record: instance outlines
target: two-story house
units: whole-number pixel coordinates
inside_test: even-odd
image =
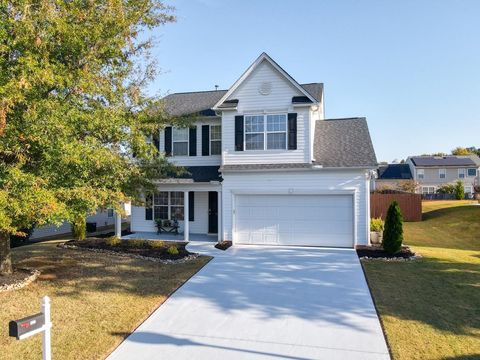
[[[453,184],[460,180],[464,185],[465,194],[473,194],[475,186],[479,185],[480,167],[480,158],[476,155],[472,155],[458,156],[451,155],[447,156],[413,156],[408,158],[406,162],[409,166],[414,179],[419,183],[418,192],[424,194],[435,194],[439,187],[445,184]]]
[[[365,118],[324,119],[323,85],[319,83],[300,84],[267,55],[263,52],[257,59],[228,90],[204,91],[172,94],[164,98],[166,110],[173,116],[196,115],[196,122],[189,128],[167,127],[159,133],[158,148],[176,164],[187,167],[190,176],[160,181],[156,194],[146,194],[147,206],[132,207],[131,229],[135,232],[155,232],[155,219],[177,219],[187,241],[190,234],[217,234],[219,240],[232,240],[234,244],[258,244],[351,247],[369,243],[369,181],[377,162]]]

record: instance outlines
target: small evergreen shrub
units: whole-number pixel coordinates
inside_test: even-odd
[[[75,240],[85,240],[86,236],[86,221],[85,217],[81,216],[77,216],[71,225],[71,231]]]
[[[383,247],[386,252],[390,254],[394,254],[400,250],[402,245],[403,239],[403,219],[399,205],[396,201],[393,201],[388,209],[384,227],[383,236]]]
[[[173,255],[178,255],[179,253],[178,248],[176,246],[172,245],[173,246],[168,247],[167,252],[168,254]]]
[[[152,240],[148,241],[149,248],[160,248],[165,247],[165,245],[164,241],[158,240]]]
[[[455,185],[455,196],[457,200],[461,200],[464,199],[465,195],[464,190],[464,186],[462,182],[463,181],[458,180]]]
[[[109,246],[114,247],[120,245],[120,244],[122,241],[121,239],[116,236],[112,236],[105,239],[105,243]]]
[[[384,221],[380,218],[372,218],[370,222],[370,231],[373,232],[382,232],[384,229]]]
[[[148,240],[140,239],[128,239],[127,241],[126,239],[127,246],[133,248],[143,248],[148,247]]]

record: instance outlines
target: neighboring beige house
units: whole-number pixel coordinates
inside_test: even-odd
[[[441,185],[448,184],[454,184],[459,180],[464,183],[465,194],[470,195],[474,193],[474,187],[479,185],[480,159],[477,155],[458,156],[450,155],[448,156],[413,156],[408,158],[406,162],[409,166],[414,179],[418,182],[419,186],[417,192],[424,194],[432,194],[436,192]]]
[[[386,190],[384,189],[393,190],[404,190],[403,184],[404,185],[413,180],[412,173],[409,164],[389,164],[385,165],[379,165],[377,172],[377,177],[373,180],[374,185],[372,190]]]

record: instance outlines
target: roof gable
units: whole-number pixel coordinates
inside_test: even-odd
[[[298,91],[297,96],[304,96],[309,99],[313,103],[317,103],[320,99],[315,98],[311,93],[304,88],[295,80],[284,70],[269,56],[265,53],[262,53],[254,62],[240,77],[230,88],[214,106],[213,109],[221,109],[222,104],[227,100],[231,98],[238,88],[261,66],[265,64],[268,64],[282,76],[292,87]]]

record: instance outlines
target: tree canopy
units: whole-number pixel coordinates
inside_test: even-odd
[[[164,176],[172,168],[147,140],[168,120],[156,106],[156,111],[150,110],[155,100],[145,95],[144,88],[154,77],[156,67],[150,56],[152,41],[146,32],[166,23],[175,21],[172,8],[157,0],[71,0],[50,0],[38,1],[16,0],[1,2],[0,9],[0,231],[7,234],[32,225],[73,219],[78,215],[92,213],[97,207],[108,206],[120,210],[119,204],[128,198],[136,198],[144,188],[152,187],[152,178]]]

